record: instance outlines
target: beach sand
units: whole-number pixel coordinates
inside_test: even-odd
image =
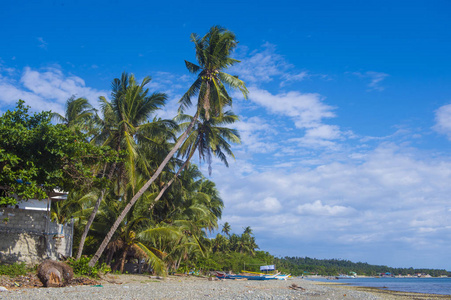
[[[354,287],[331,283],[320,283],[297,278],[285,281],[274,280],[268,281],[252,281],[224,280],[210,281],[206,278],[170,276],[164,280],[155,279],[145,275],[109,275],[101,281],[101,286],[70,286],[59,288],[20,288],[0,293],[0,299],[128,299],[316,299],[320,300],[349,299],[451,299],[451,296],[439,295],[429,295],[413,293],[395,292],[370,288]],[[294,289],[288,288],[294,284],[302,288]]]

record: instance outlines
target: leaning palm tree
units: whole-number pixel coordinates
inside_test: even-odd
[[[95,141],[104,145],[108,145],[119,153],[122,149],[126,154],[125,163],[118,167],[117,162],[113,162],[106,177],[110,182],[115,172],[122,171],[117,178],[122,179],[127,178],[127,182],[132,182],[132,188],[137,181],[135,177],[137,173],[135,168],[138,155],[137,149],[136,136],[148,129],[155,126],[154,122],[149,122],[149,118],[159,109],[164,105],[167,98],[165,94],[159,93],[150,93],[146,86],[150,81],[151,77],[145,77],[140,84],[136,81],[134,75],[130,75],[123,73],[120,79],[118,78],[114,79],[112,85],[112,100],[110,103],[105,97],[99,97],[103,113],[102,128],[100,134],[96,137]],[[91,225],[99,208],[101,202],[105,194],[106,188],[103,188],[97,200],[83,232],[77,254],[77,260],[81,257],[85,240]],[[172,123],[170,122],[160,121],[164,123]]]
[[[177,178],[180,174],[189,164],[197,149],[199,160],[203,161],[207,160],[209,168],[209,173],[211,176],[211,159],[212,155],[217,157],[228,167],[227,155],[235,158],[231,149],[230,142],[237,144],[241,142],[237,130],[220,126],[231,124],[238,120],[239,117],[228,111],[221,115],[223,116],[213,117],[207,120],[202,112],[199,119],[198,119],[194,128],[181,146],[179,151],[179,155],[185,158],[185,161],[171,180],[165,184],[149,209],[152,209],[153,205],[158,202],[165,192]],[[178,121],[188,121],[190,122],[180,124],[179,128],[183,130],[191,124],[193,117],[183,114],[178,116]],[[205,111],[203,108],[201,111]]]
[[[197,79],[180,100],[180,112],[192,105],[191,98],[198,94],[198,99],[196,107],[196,112],[192,121],[186,130],[179,138],[177,142],[145,185],[137,192],[124,209],[120,216],[112,226],[110,231],[89,263],[90,266],[94,266],[102,254],[114,233],[130,209],[157,178],[163,170],[179,148],[193,128],[197,119],[198,119],[201,108],[205,109],[206,118],[209,119],[211,115],[218,115],[223,113],[224,107],[232,104],[232,99],[229,95],[225,86],[235,89],[239,89],[246,99],[248,91],[244,83],[236,76],[230,75],[222,71],[229,67],[239,62],[239,61],[230,57],[231,53],[237,45],[234,33],[218,26],[213,26],[206,35],[201,38],[195,34],[191,34],[191,40],[195,43],[196,55],[199,65],[184,61],[189,71],[198,75]]]
[[[140,233],[150,225],[151,220],[138,214],[131,210],[130,212],[121,224],[108,246],[108,254],[106,258],[106,263],[110,264],[115,256],[115,263],[112,270],[118,269],[122,274],[125,262],[128,256],[146,260],[158,274],[165,275],[165,265],[162,259],[165,255],[150,245],[140,238]],[[96,219],[92,225],[92,229],[93,237],[99,237],[109,230],[109,225],[115,220],[125,204],[121,201],[117,201],[111,193],[106,196],[99,209]]]

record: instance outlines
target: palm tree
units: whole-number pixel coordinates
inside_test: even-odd
[[[137,83],[133,74],[129,76],[127,73],[123,73],[120,79],[114,79],[112,85],[112,101],[108,102],[105,97],[100,97],[103,115],[104,116],[101,133],[96,137],[96,141],[105,145],[109,145],[118,152],[124,149],[127,154],[126,161],[119,170],[123,173],[126,168],[126,174],[118,174],[119,179],[126,177],[133,185],[136,181],[136,160],[138,156],[137,150],[138,146],[135,137],[145,131],[154,126],[149,120],[150,116],[164,105],[167,97],[165,94],[159,93],[150,94],[146,86],[150,81],[151,77],[145,77],[140,85]],[[106,187],[101,192],[97,200],[81,237],[79,249],[77,253],[77,260],[81,257],[84,243],[90,227],[94,219],[105,193]],[[113,161],[106,179],[111,180],[115,172],[117,172],[117,163]]]
[[[185,108],[191,106],[191,98],[197,94],[198,100],[196,112],[192,121],[186,130],[179,138],[177,142],[145,185],[135,194],[114,224],[97,251],[88,264],[93,267],[100,257],[114,233],[128,212],[135,203],[157,178],[174,155],[193,128],[196,121],[199,116],[200,108],[204,108],[206,118],[209,119],[210,115],[218,115],[223,113],[223,108],[232,103],[232,99],[228,94],[225,85],[231,88],[240,90],[246,98],[248,92],[243,81],[239,80],[237,76],[232,76],[222,71],[240,61],[231,58],[230,54],[236,46],[237,42],[233,33],[221,27],[213,26],[205,36],[201,38],[194,34],[191,35],[191,40],[195,43],[196,55],[199,65],[184,61],[189,71],[198,75],[197,79],[180,100],[181,108],[181,112]]]
[[[228,248],[229,241],[227,238],[222,235],[218,233],[214,240],[213,241],[213,252],[226,252]]]
[[[170,181],[166,183],[154,201],[154,203],[158,202],[162,196],[180,174],[189,164],[196,150],[198,151],[200,161],[207,160],[209,167],[209,173],[211,176],[211,158],[212,154],[217,157],[228,167],[227,155],[234,158],[229,142],[240,143],[240,138],[237,130],[232,129],[225,127],[221,127],[221,125],[231,124],[240,119],[236,115],[227,110],[222,116],[212,117],[208,120],[205,118],[205,114],[201,113],[201,119],[197,120],[194,128],[181,146],[178,154],[186,159],[184,163],[178,170],[178,171]],[[181,124],[178,127],[183,130],[188,127],[193,118],[187,115],[182,114],[177,117],[178,121],[188,120],[189,122]],[[149,209],[154,208],[152,204]],[[204,112],[204,108],[200,111]]]
[[[224,233],[228,236],[230,237],[231,226],[230,225],[228,222],[225,222],[223,226],[222,231]]]
[[[52,118],[64,124],[70,128],[74,131],[81,132],[90,132],[92,128],[94,118],[96,111],[89,103],[87,99],[83,98],[75,98],[75,96],[71,96],[66,102],[65,107],[65,115],[63,116],[57,113],[52,113]]]
[[[243,234],[248,235],[250,235],[248,236],[252,235],[253,232],[250,226],[248,226],[244,228],[244,230]]]
[[[114,256],[115,258],[115,263],[113,267],[114,270],[119,269],[122,274],[127,257],[132,256],[139,259],[146,259],[156,272],[165,275],[165,265],[162,260],[164,254],[149,245],[141,238],[141,234],[151,223],[150,219],[135,213],[134,211],[130,211],[124,221],[118,229],[107,248],[108,249],[106,263],[110,264]],[[91,229],[93,233],[93,237],[100,237],[106,233],[109,229],[109,225],[114,221],[122,210],[124,203],[115,199],[115,193],[111,191],[103,200]],[[131,191],[130,186],[127,190]]]

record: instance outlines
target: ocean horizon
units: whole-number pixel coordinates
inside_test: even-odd
[[[372,287],[384,289],[393,291],[410,292],[423,293],[430,294],[451,295],[451,278],[449,277],[418,278],[412,277],[407,278],[389,277],[383,277],[379,278],[373,277],[356,277],[358,278],[346,279],[342,279],[334,280],[334,282],[357,286]],[[308,280],[330,282],[331,280],[324,278],[308,278]]]

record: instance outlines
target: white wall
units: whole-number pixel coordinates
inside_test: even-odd
[[[20,209],[37,210],[41,210],[46,211],[47,209],[47,201],[46,199],[42,200],[30,199],[27,201],[18,201],[17,204],[17,206],[18,204]]]

